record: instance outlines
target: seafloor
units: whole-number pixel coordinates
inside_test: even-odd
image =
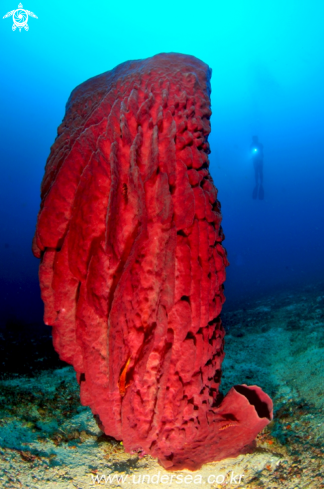
[[[275,294],[254,302],[240,304],[222,314],[226,331],[226,358],[223,364],[222,390],[226,392],[232,385],[240,383],[258,384],[274,399],[274,420],[258,437],[254,453],[206,465],[196,472],[183,471],[173,473],[167,472],[148,456],[141,459],[124,452],[122,444],[103,435],[98,428],[89,409],[80,405],[77,385],[73,369],[59,364],[45,346],[48,342],[48,336],[36,338],[28,345],[22,332],[11,337],[13,349],[9,346],[10,333],[4,334],[0,349],[3,373],[0,383],[0,408],[1,412],[0,431],[0,488],[51,488],[136,487],[145,488],[152,487],[259,488],[319,489],[324,487],[324,449],[323,445],[324,423],[324,289],[323,284],[304,288],[297,291]],[[14,374],[14,366],[19,364],[26,375]]]

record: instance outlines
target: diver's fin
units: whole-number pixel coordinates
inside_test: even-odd
[[[260,185],[259,190],[259,196],[258,194],[259,200],[263,200],[264,198],[264,190],[262,185]]]
[[[257,198],[258,185],[257,187],[256,185],[253,191],[252,198],[255,199]]]

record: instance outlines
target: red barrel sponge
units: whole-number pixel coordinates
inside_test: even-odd
[[[145,60],[127,62],[78,86],[69,97],[65,116],[47,162],[41,192],[41,205],[32,250],[41,260],[39,273],[45,323],[52,326],[54,346],[61,359],[74,365],[80,385],[82,404],[90,406],[105,433],[122,441],[127,451],[152,454],[167,469],[197,469],[204,463],[239,454],[247,450],[257,434],[272,418],[272,401],[257,386],[234,386],[223,400],[219,391],[224,343],[224,330],[219,317],[224,299],[223,288],[227,258],[222,243],[221,213],[216,190],[209,172],[210,94],[210,68],[195,57],[178,54],[161,54]]]

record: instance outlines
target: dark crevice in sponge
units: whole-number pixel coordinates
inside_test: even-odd
[[[269,410],[269,408],[266,402],[262,401],[256,392],[252,389],[248,387],[241,385],[235,385],[234,387],[237,392],[245,396],[251,405],[253,405],[255,408],[259,417],[262,418],[266,418],[270,420],[271,420],[271,414]]]

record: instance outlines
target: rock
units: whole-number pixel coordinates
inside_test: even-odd
[[[66,113],[48,159],[41,190],[41,204],[33,246],[34,255],[41,258],[39,274],[42,298],[45,305],[44,322],[53,327],[54,346],[61,359],[74,365],[80,386],[82,404],[90,406],[102,430],[108,435],[122,441],[126,451],[152,454],[167,469],[197,469],[204,463],[247,452],[257,433],[272,420],[272,401],[259,387],[234,386],[223,400],[219,391],[224,342],[224,330],[219,317],[224,300],[223,287],[227,257],[221,243],[224,238],[217,192],[208,170],[210,120],[210,68],[195,57],[176,54],[161,54],[145,60],[125,62],[111,71],[88,80],[73,91],[67,104]]]

